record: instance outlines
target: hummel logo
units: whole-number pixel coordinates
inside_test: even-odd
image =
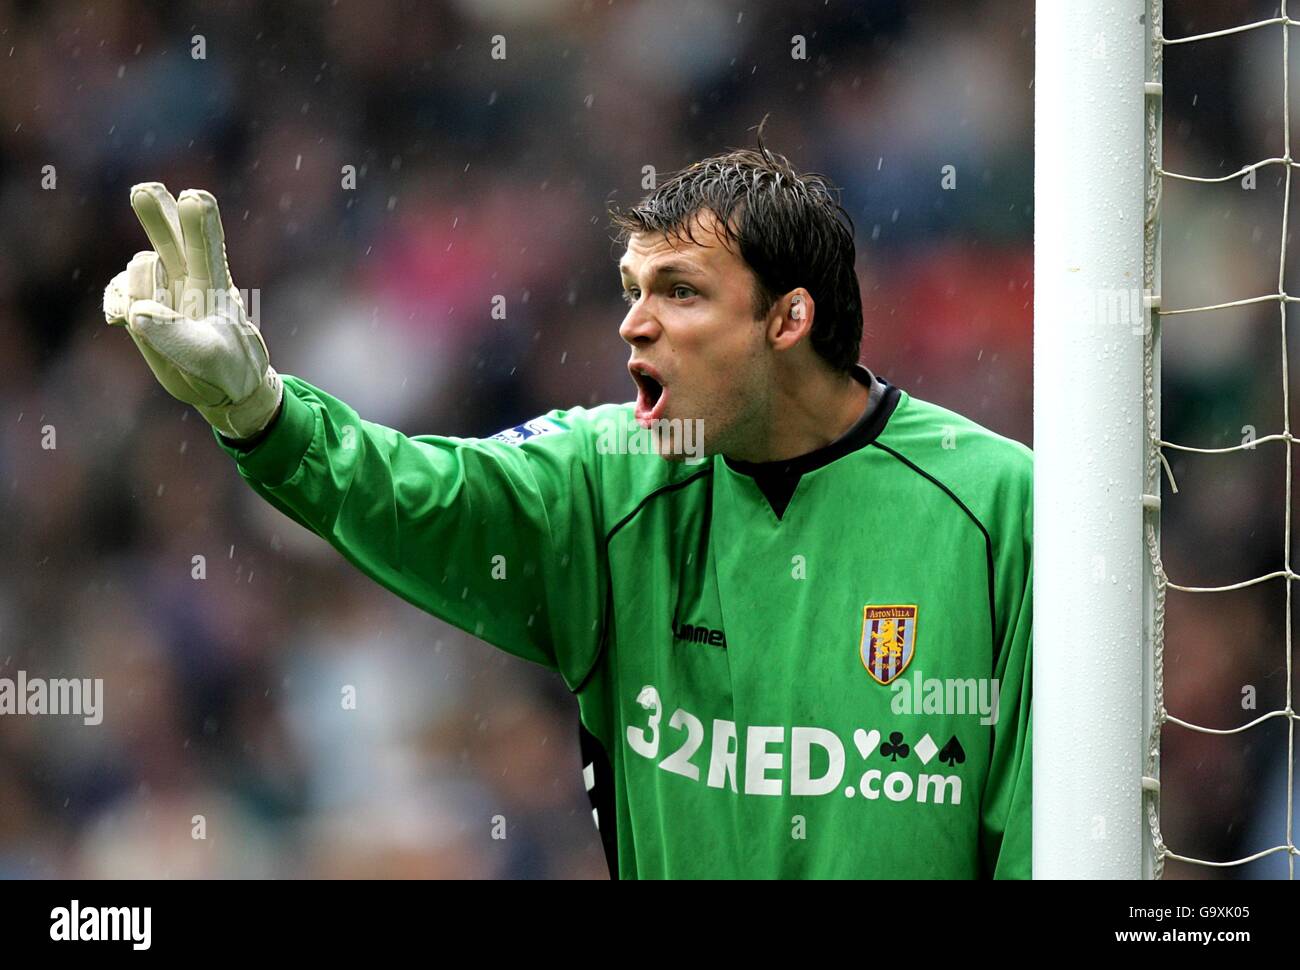
[[[695,643],[702,643],[721,647],[725,649],[727,645],[725,636],[722,630],[716,630],[703,626],[697,626],[687,623],[676,623],[672,628],[674,639]]]

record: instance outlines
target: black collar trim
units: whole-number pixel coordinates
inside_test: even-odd
[[[883,431],[897,404],[901,394],[899,388],[874,375],[864,365],[856,364],[852,372],[855,379],[870,389],[874,381],[882,385],[883,391],[879,401],[839,438],[817,450],[789,459],[766,462],[748,462],[730,458],[724,458],[731,470],[754,477],[777,473],[799,475],[815,470],[873,443]]]
[[[754,479],[778,517],[782,516],[802,476],[872,444],[880,436],[902,397],[900,389],[875,376],[864,365],[856,364],[852,372],[854,378],[870,389],[877,383],[883,388],[883,394],[848,431],[834,441],[814,451],[789,459],[766,462],[747,462],[724,457],[729,468]]]

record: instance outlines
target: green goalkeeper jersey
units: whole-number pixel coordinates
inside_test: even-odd
[[[364,420],[349,406],[299,378],[285,377],[283,412],[263,439],[244,451],[217,437],[251,488],[395,594],[489,643],[558,671],[579,702],[585,781],[612,873],[619,877],[1029,877],[1031,861],[1031,455],[1026,448],[857,369],[856,377],[876,389],[867,415],[832,445],[791,462],[748,465],[715,455],[693,464],[656,455],[627,404],[557,410],[488,439],[410,435]]]

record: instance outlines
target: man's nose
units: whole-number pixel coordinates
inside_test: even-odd
[[[645,301],[641,298],[629,310],[620,326],[619,332],[622,339],[629,344],[640,344],[652,341],[657,335],[659,331],[659,326],[653,314],[648,308]]]

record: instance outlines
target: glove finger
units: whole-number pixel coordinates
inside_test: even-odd
[[[181,225],[176,201],[162,183],[150,182],[134,185],[131,190],[131,203],[154,249],[160,257],[170,283],[183,278],[187,270]]]
[[[154,250],[138,252],[127,266],[127,284],[126,293],[132,302],[139,300],[150,300],[169,305],[166,283],[166,276],[161,259]]]
[[[178,203],[180,220],[191,282],[205,289],[233,289],[227,262],[223,229],[216,200],[208,191],[188,189],[181,193]]]
[[[113,277],[105,290],[103,301],[103,310],[106,322],[111,325],[125,325],[131,301],[127,291],[127,282],[128,272],[124,270]]]
[[[169,295],[166,288],[165,273],[159,256],[154,250],[137,252],[125,270],[115,275],[105,289],[103,307],[106,321],[110,324],[126,324],[131,304],[138,300],[154,300],[170,306]]]

